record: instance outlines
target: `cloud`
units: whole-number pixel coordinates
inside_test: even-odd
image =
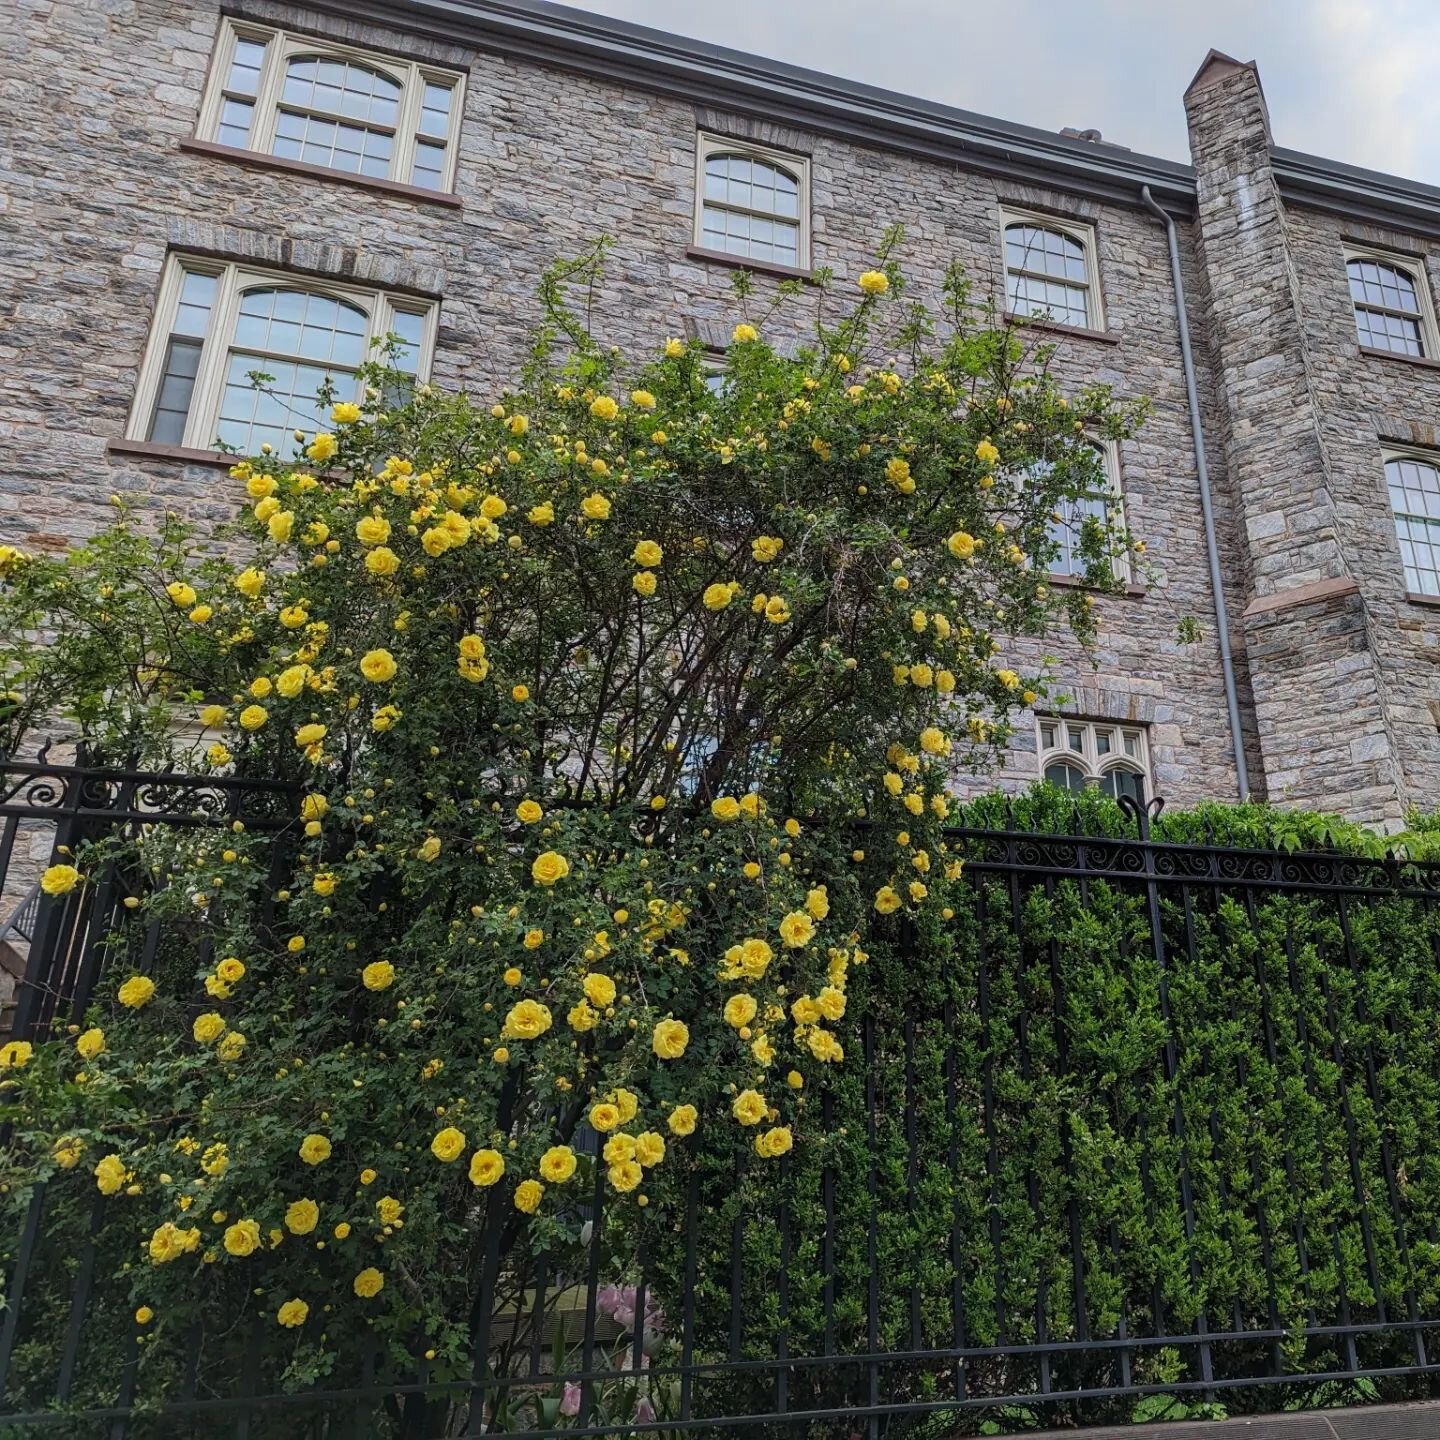
[[[1046,129],[1095,126],[1109,139],[1141,152],[1188,159],[1182,92],[1209,47],[1259,62],[1277,144],[1420,179],[1440,179],[1440,90],[1428,78],[1440,34],[1440,8],[1427,0],[1211,0],[1203,4],[1158,4],[1153,0],[1093,0],[1086,4],[1015,0],[999,5],[969,0],[797,0],[734,0],[727,6],[659,0],[573,0],[586,9]]]

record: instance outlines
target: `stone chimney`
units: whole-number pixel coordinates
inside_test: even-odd
[[[1346,540],[1335,515],[1331,463],[1319,418],[1285,211],[1271,163],[1269,118],[1257,68],[1211,50],[1184,96],[1197,184],[1196,243],[1210,295],[1210,340],[1220,396],[1228,488],[1239,519],[1247,590],[1242,608],[1243,642],[1254,700],[1266,791],[1272,803],[1346,812],[1355,818],[1393,830],[1404,820],[1398,769],[1366,603],[1346,561]]]

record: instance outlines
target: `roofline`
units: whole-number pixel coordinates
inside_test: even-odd
[[[701,105],[731,108],[860,143],[1038,183],[1048,183],[1099,199],[1139,206],[1139,189],[1147,184],[1160,202],[1184,215],[1194,208],[1194,178],[1188,165],[985,116],[681,36],[539,0],[305,0],[310,6],[357,20],[400,27],[429,36],[602,77]]]
[[[725,107],[863,144],[1031,183],[1049,184],[1110,203],[1140,206],[1140,189],[1147,185],[1161,206],[1184,218],[1195,213],[1195,173],[1189,165],[994,118],[544,0],[304,0],[315,9],[607,79],[703,106]],[[1271,157],[1283,198],[1342,215],[1440,236],[1440,189],[1435,186],[1277,147]]]

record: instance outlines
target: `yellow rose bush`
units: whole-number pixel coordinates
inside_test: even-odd
[[[236,826],[146,835],[137,844],[140,912],[171,937],[144,971],[111,963],[86,1020],[104,1039],[41,1046],[10,1082],[12,1196],[42,1171],[84,1218],[102,1195],[125,1312],[151,1307],[143,1360],[156,1388],[188,1325],[222,1314],[256,1314],[304,1379],[349,1366],[368,1335],[435,1348],[434,1374],[470,1375],[470,1322],[490,1231],[502,1235],[501,1292],[520,1294],[531,1254],[578,1272],[587,1202],[617,1280],[646,1237],[656,1286],[680,1290],[676,1235],[691,1174],[762,1187],[842,1145],[821,1121],[821,1098],[862,1062],[854,1023],[897,924],[933,925],[961,881],[943,832],[952,769],[986,764],[1047,677],[1023,671],[1013,639],[1065,624],[1092,634],[1090,597],[1038,584],[1056,550],[1054,512],[1102,483],[1091,439],[1127,435],[1140,416],[1099,389],[1066,396],[1018,340],[972,309],[960,275],[946,281],[946,338],[905,305],[894,235],[851,309],[790,356],[766,342],[772,321],[738,322],[724,389],[709,389],[700,349],[671,341],[651,357],[623,357],[592,339],[565,305],[565,281],[596,277],[576,266],[546,280],[550,326],[517,390],[481,398],[421,389],[397,402],[394,376],[376,363],[359,405],[336,404],[333,434],[302,436],[293,453],[238,458],[227,481],[241,516],[222,553],[172,519],[150,533],[131,514],[71,557],[15,566],[1,595],[0,690],[18,692],[1,744],[44,716],[68,713],[95,751],[136,763],[172,755],[175,718],[207,726],[191,764],[293,784],[296,816],[282,843]],[[1102,585],[1124,537],[1090,521],[1081,547]],[[162,1222],[194,1234],[162,1266],[140,1256]],[[77,856],[75,887],[99,857]]]

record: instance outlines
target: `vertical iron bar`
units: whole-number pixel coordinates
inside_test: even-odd
[[[781,1203],[779,1221],[778,1319],[779,1323],[776,1339],[775,1408],[779,1416],[787,1413],[789,1402],[788,1345],[789,1297],[788,1275],[791,1259],[791,1237],[788,1189],[790,1174],[790,1155],[781,1156],[780,1169]]]
[[[953,999],[947,997],[943,1010],[943,1022],[948,1039],[945,1067],[947,1140],[947,1173],[951,1180],[951,1281],[952,1345],[957,1351],[965,1349],[966,1340],[963,1273],[963,1248],[960,1207],[959,1162],[958,1068],[955,1040],[955,1007]],[[956,1400],[964,1400],[967,1392],[966,1365],[962,1355],[956,1359]]]
[[[685,1233],[685,1277],[682,1324],[680,1418],[685,1421],[691,1420],[693,1373],[695,1298],[697,1278],[699,1171],[698,1165],[691,1169],[687,1187]]]
[[[43,1181],[34,1185],[23,1226],[19,1250],[6,1292],[6,1303],[3,1320],[0,1324],[0,1404],[4,1399],[9,1366],[16,1341],[22,1302],[37,1247],[46,1186]]]
[[[835,1351],[834,1319],[835,1297],[835,1179],[832,1153],[828,1146],[821,1178],[822,1204],[824,1215],[821,1264],[822,1268],[823,1352],[827,1357]],[[834,1135],[834,1105],[832,1092],[828,1087],[822,1099],[822,1123],[826,1137]]]
[[[605,1166],[597,1160],[591,1204],[592,1231],[588,1257],[585,1314],[582,1347],[582,1371],[587,1377],[594,1367],[600,1258],[602,1247]],[[582,1427],[592,1423],[593,1382],[586,1377],[582,1380],[578,1420]]]
[[[62,1403],[68,1400],[78,1358],[93,1282],[98,1236],[103,1227],[105,1199],[97,1190],[92,1203],[87,1238],[72,1290],[70,1310],[60,1368],[55,1389],[55,1398]]]
[[[873,1014],[866,1012],[862,1026],[867,1124],[867,1182],[869,1201],[867,1236],[867,1327],[869,1431],[872,1440],[878,1440],[879,1422],[874,1412],[879,1403],[879,1373],[876,1359],[879,1343],[878,1238],[878,1192],[876,1114],[876,1088]]]
[[[989,997],[986,890],[982,874],[976,881],[977,927],[979,951],[978,1002],[985,1057],[982,1068],[982,1119],[987,1141],[986,1165],[988,1188],[986,1207],[988,1215],[991,1246],[995,1261],[996,1344],[1004,1345],[1006,1336],[1005,1275],[998,1196],[999,1163],[994,1080],[994,1038]]]

